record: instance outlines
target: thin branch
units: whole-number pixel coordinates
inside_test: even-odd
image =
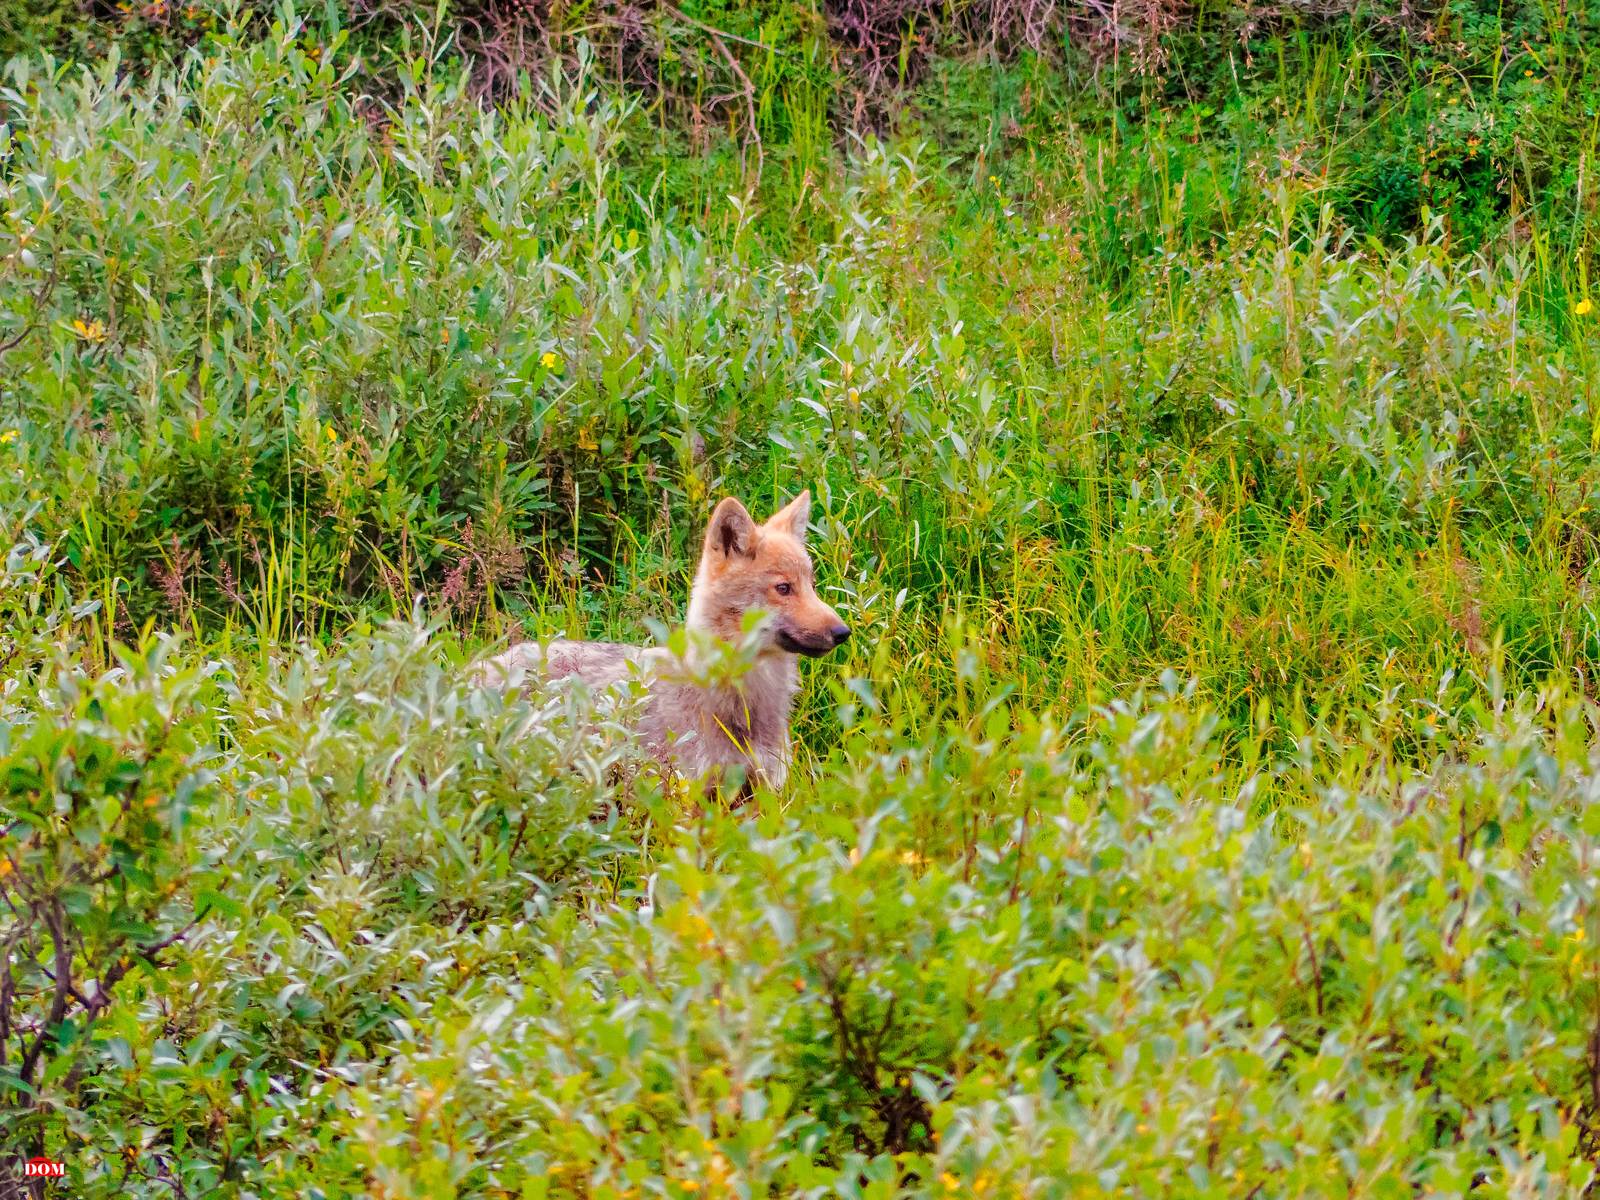
[[[749,124],[750,137],[757,154],[756,179],[758,184],[764,171],[764,146],[759,132],[754,87],[723,39],[729,38],[769,50],[759,42],[754,42],[728,34],[683,13],[671,4],[663,3],[662,8],[668,15],[694,26],[707,33],[731,70],[742,84]]]
[[[17,1073],[23,1084],[31,1087],[33,1074],[44,1051],[46,1039],[66,1016],[71,974],[71,948],[63,929],[59,904],[53,901],[46,911],[45,922],[53,938],[56,973],[54,992],[48,1016],[39,1026],[32,1043],[22,1058]]]
[[[739,42],[781,57],[794,57],[791,53],[778,47],[715,28],[679,10],[670,4],[662,4],[663,10],[676,19],[696,27],[716,38]]]
[[[58,277],[58,266],[56,257],[52,254],[49,274],[34,299],[33,306],[35,313],[32,319],[13,337],[0,344],[0,356],[14,348],[29,336],[39,325],[39,313],[53,293]]]

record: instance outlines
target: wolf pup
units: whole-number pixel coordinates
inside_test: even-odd
[[[777,789],[785,781],[790,761],[790,709],[798,684],[797,655],[822,656],[843,643],[851,633],[835,611],[818,597],[805,541],[810,507],[810,491],[804,491],[760,526],[736,498],[721,500],[707,527],[687,612],[688,650],[681,656],[666,648],[564,640],[522,643],[486,661],[479,669],[479,681],[513,687],[548,679],[575,677],[597,691],[635,678],[646,689],[635,727],[654,755],[686,775],[716,782],[731,768],[743,768],[746,790],[760,782]],[[755,657],[745,670],[724,682],[707,678],[719,645],[741,645]],[[755,609],[768,617],[747,635],[744,617]]]

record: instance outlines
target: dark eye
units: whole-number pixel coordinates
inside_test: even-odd
[[[792,592],[792,585],[787,581],[776,583],[775,590],[781,596],[789,596]]]

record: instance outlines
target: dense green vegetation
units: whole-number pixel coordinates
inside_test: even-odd
[[[22,45],[0,88],[0,946],[0,1152],[61,1158],[74,1196],[444,1196],[1585,1196],[1600,1152],[1595,659],[1600,418],[1594,403],[1597,71],[1587,8],[1444,6],[1416,18],[1331,4],[1316,20],[1195,6],[1107,48],[1050,7],[1050,38],[983,39],[1031,6],[917,10],[928,34],[886,68],[838,29],[831,6],[673,8],[750,96],[697,112],[687,75],[644,88],[606,16],[592,46],[550,16],[537,74],[489,88],[455,59],[446,23],[360,25],[136,9],[85,30],[51,5],[0,29]],[[794,776],[737,811],[699,804],[572,696],[498,697],[465,686],[463,664],[508,638],[557,633],[648,640],[679,619],[703,521],[723,493],[763,510],[810,486],[821,594],[859,631],[848,652],[807,665]]]

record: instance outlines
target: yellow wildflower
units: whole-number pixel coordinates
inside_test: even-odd
[[[1573,310],[1575,314],[1581,316],[1589,314],[1593,309],[1593,303],[1589,298],[1585,297],[1576,303]]]
[[[557,355],[551,351],[547,351],[541,355],[540,362],[543,367],[548,370],[555,371],[559,369],[560,361]]]
[[[107,331],[102,321],[95,319],[87,323],[80,319],[73,319],[72,328],[79,337],[87,341],[98,343],[105,341],[107,336]]]
[[[330,422],[325,427],[324,431],[325,437],[328,442],[332,443],[337,441],[337,432]]]
[[[0,445],[6,445],[16,441],[20,435],[18,429],[9,429],[0,433]]]

